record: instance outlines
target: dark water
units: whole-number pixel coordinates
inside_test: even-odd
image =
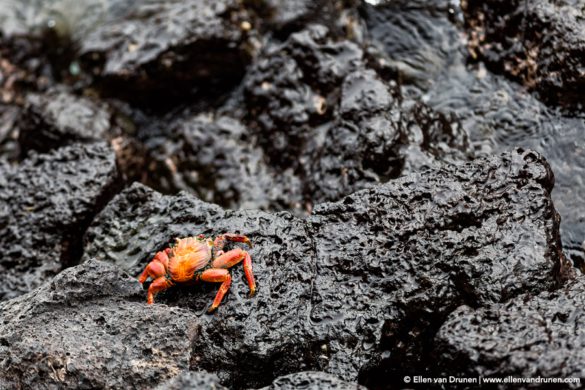
[[[585,257],[585,113],[563,113],[557,108],[547,106],[525,90],[522,86],[500,75],[491,74],[480,62],[474,61],[467,52],[461,11],[457,1],[371,1],[362,8],[370,36],[387,56],[389,64],[400,74],[406,94],[419,97],[440,112],[456,114],[469,134],[475,156],[497,153],[519,146],[536,150],[545,156],[552,167],[556,180],[553,196],[554,203],[561,216],[561,235],[565,253],[581,268]]]

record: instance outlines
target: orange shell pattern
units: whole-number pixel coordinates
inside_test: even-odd
[[[193,279],[194,273],[203,268],[208,264],[211,258],[211,251],[209,243],[198,239],[194,237],[188,237],[181,239],[177,239],[176,245],[172,249],[172,254],[169,263],[169,270],[173,280],[179,282],[185,282]]]

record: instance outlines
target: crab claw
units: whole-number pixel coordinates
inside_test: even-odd
[[[252,243],[248,237],[244,235],[234,234],[228,233],[216,237],[214,241],[214,247],[218,250],[222,250],[224,246],[226,241],[237,242],[244,243],[250,247],[253,247]]]

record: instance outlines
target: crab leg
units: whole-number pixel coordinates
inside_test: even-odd
[[[229,289],[231,284],[231,277],[228,270],[224,269],[213,268],[203,271],[200,277],[201,281],[212,282],[222,282],[222,283],[215,297],[211,307],[209,308],[208,313],[210,313],[217,309],[221,302],[224,296]]]
[[[139,278],[139,282],[143,285],[150,276],[153,280],[166,275],[166,270],[163,264],[157,261],[153,261],[148,264]]]
[[[153,304],[154,302],[154,296],[159,292],[165,290],[173,285],[174,284],[165,277],[163,276],[154,280],[150,285],[148,290],[147,299],[147,303],[149,304]]]
[[[248,252],[238,248],[236,248],[225,253],[216,258],[212,263],[212,267],[217,268],[221,268],[225,269],[230,268],[241,262],[243,259],[243,263],[244,273],[246,278],[250,289],[251,296],[255,295],[256,287],[255,281],[252,269],[251,257]]]
[[[169,259],[168,254],[170,251],[169,247],[163,251],[158,252],[153,258],[150,263],[146,266],[143,272],[139,277],[139,281],[142,285],[150,276],[153,280],[166,275]]]
[[[143,285],[150,276],[153,280],[149,287],[147,297],[147,303],[151,305],[154,301],[154,297],[157,293],[173,285],[166,277],[169,259],[168,254],[172,251],[168,248],[162,251],[157,252],[151,261],[145,268],[138,280]]]

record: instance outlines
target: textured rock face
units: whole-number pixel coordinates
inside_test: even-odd
[[[449,312],[464,303],[477,307],[493,302],[500,302],[527,291],[536,292],[554,287],[559,276],[567,272],[558,237],[558,217],[549,196],[553,178],[546,162],[535,152],[518,150],[513,153],[496,158],[481,159],[472,164],[445,167],[407,176],[371,190],[361,191],[335,204],[324,204],[316,207],[311,220],[317,260],[311,321],[326,329],[331,340],[329,368],[336,371],[354,372],[380,352],[381,367],[391,372],[404,370],[414,372],[430,345],[425,345]],[[366,382],[376,378],[375,372],[361,377]],[[529,205],[522,199],[531,199]]]
[[[263,146],[275,164],[283,166],[294,166],[310,140],[317,137],[319,126],[330,120],[335,111],[337,97],[340,85],[347,74],[358,67],[363,67],[362,60],[363,54],[361,48],[353,42],[344,40],[338,42],[331,37],[327,28],[319,24],[297,33],[292,34],[284,44],[272,44],[266,48],[247,75],[244,82],[246,102],[252,123],[256,124]]]
[[[85,259],[97,259],[112,262],[137,275],[156,251],[161,250],[175,238],[198,234],[215,235],[226,232],[246,233],[255,245],[250,251],[258,284],[258,294],[252,299],[246,299],[247,290],[240,267],[235,268],[231,293],[220,307],[217,315],[202,317],[202,333],[193,346],[191,365],[218,374],[223,384],[239,387],[267,385],[276,376],[308,369],[324,370],[347,380],[357,379],[371,386],[386,382],[390,376],[417,367],[431,347],[429,340],[449,313],[462,304],[481,306],[506,300],[527,291],[535,293],[555,287],[567,272],[558,241],[558,217],[550,200],[553,177],[545,161],[537,153],[520,151],[459,166],[447,166],[408,176],[375,188],[358,192],[337,203],[320,204],[308,219],[297,219],[286,213],[271,214],[254,211],[227,211],[184,194],[176,196],[163,196],[137,184],[115,198],[93,223],[86,236]],[[197,287],[174,288],[158,297],[159,302],[186,307],[201,313],[210,304],[217,287],[207,284]]]
[[[16,161],[20,155],[20,147],[18,141],[18,132],[14,126],[20,113],[21,109],[19,106],[4,105],[0,107],[0,120],[2,124],[0,126],[0,155],[2,159]]]
[[[351,390],[365,390],[365,387],[352,383],[342,381],[338,378],[332,375],[321,372],[310,371],[291,374],[277,378],[268,386],[259,390],[295,390],[299,389],[314,390],[326,389]],[[226,388],[220,384],[217,376],[203,371],[198,372],[185,372],[157,387],[156,390],[189,390],[193,389],[210,390],[221,390]]]
[[[261,390],[284,390],[303,389],[312,390],[327,389],[350,390],[365,390],[365,387],[352,383],[342,381],[338,378],[332,375],[320,372],[309,371],[307,372],[300,372],[280,377],[275,380],[271,385],[264,388]]]
[[[106,109],[88,99],[76,97],[68,93],[58,91],[41,95],[30,95],[27,100],[27,104],[20,116],[18,125],[19,131],[19,143],[23,151],[32,150],[44,152],[69,144],[81,142],[94,142],[98,140],[105,140],[107,135],[111,128],[110,115]]]
[[[114,152],[102,143],[84,146],[76,145],[59,149],[49,154],[35,155],[15,167],[4,165],[0,167],[0,246],[2,253],[0,261],[0,272],[4,278],[0,290],[0,299],[11,298],[29,291],[73,262],[81,255],[80,234],[107,199],[116,183],[117,173]]]
[[[364,189],[430,164],[436,159],[447,160],[454,156],[465,159],[468,148],[465,134],[457,124],[421,103],[405,102],[395,84],[382,79],[369,67],[361,47],[349,40],[336,40],[325,26],[315,25],[291,35],[285,43],[269,45],[260,56],[244,80],[245,98],[249,114],[247,118],[251,131],[255,133],[271,164],[283,168],[293,169],[303,180],[304,198],[310,203],[336,200],[360,189]]]
[[[284,171],[276,169],[267,163],[263,150],[253,144],[249,131],[241,122],[226,116],[216,118],[206,115],[197,115],[187,114],[186,118],[181,116],[168,124],[162,125],[159,134],[151,136],[146,142],[149,164],[156,166],[156,172],[152,175],[155,180],[145,182],[164,192],[170,193],[184,190],[193,192],[203,200],[231,208],[251,208],[264,209],[293,208],[302,202],[300,178],[296,177],[291,170]]]
[[[244,82],[243,98],[239,96],[218,111],[201,114],[194,109],[171,115],[143,138],[155,171],[149,185],[163,192],[190,191],[203,199],[231,208],[258,208],[266,210],[294,210],[300,213],[315,203],[334,200],[361,189],[373,187],[390,179],[432,164],[435,160],[466,159],[468,148],[465,133],[458,124],[421,103],[403,102],[396,85],[380,78],[373,69],[367,68],[359,45],[347,40],[336,40],[325,27],[316,25],[290,36],[285,43],[269,45],[252,67]],[[238,103],[247,106],[247,114],[242,113]]]
[[[582,65],[585,59],[585,22],[582,17],[585,4],[584,0],[564,1],[538,0],[527,6],[525,2],[517,0],[513,1],[494,0],[486,1],[472,1],[465,2],[466,21],[471,33],[471,46],[485,61],[496,69],[522,81],[525,85],[540,92],[541,97],[546,100],[573,106],[583,105],[582,90],[585,85],[585,75],[582,71]]]
[[[255,211],[226,211],[217,206],[205,203],[187,194],[176,196],[163,196],[137,184],[116,197],[96,219],[86,236],[87,242],[84,259],[94,258],[111,262],[129,270],[134,276],[139,273],[157,250],[161,250],[176,238],[197,234],[216,235],[226,232],[245,232],[255,243],[250,251],[258,284],[258,294],[253,298],[247,300],[248,288],[242,278],[242,267],[236,267],[232,273],[234,278],[229,295],[218,309],[218,315],[201,317],[204,327],[193,348],[192,363],[194,367],[217,373],[224,384],[244,386],[265,385],[274,378],[265,376],[267,372],[277,375],[297,371],[306,363],[301,357],[306,350],[303,330],[308,316],[311,288],[311,278],[314,273],[314,255],[306,224],[288,214],[271,214]],[[158,302],[187,307],[202,315],[214,297],[218,286],[206,283],[196,287],[175,288],[159,297]]]
[[[358,2],[351,0],[264,0],[258,2],[257,7],[260,14],[263,18],[263,22],[268,24],[268,28],[276,30],[277,34],[282,35],[299,30],[312,23],[317,23],[325,25],[334,30],[340,35],[353,36],[357,17],[355,8]],[[255,4],[250,1],[250,5]]]
[[[211,390],[224,390],[228,388],[221,385],[217,376],[204,371],[199,371],[195,372],[185,371],[172,379],[158,386],[155,390],[188,390],[192,389]]]
[[[148,389],[158,382],[171,377],[188,368],[191,350],[190,345],[197,333],[197,317],[189,311],[160,305],[147,307],[142,298],[142,289],[137,281],[112,265],[100,262],[91,261],[84,264],[64,271],[51,281],[25,295],[0,304],[0,359],[2,366],[0,373],[0,388],[125,388]]]
[[[245,12],[241,11],[237,1],[184,1],[175,0],[171,1],[152,1],[133,5],[127,17],[100,25],[82,40],[80,54],[97,75],[105,80],[110,87],[110,93],[138,101],[148,98],[161,98],[157,94],[171,96],[189,93],[192,89],[216,83],[225,84],[239,80],[249,59],[246,46],[246,30],[240,23],[250,23]],[[149,96],[136,96],[145,93]]]
[[[580,281],[560,285],[572,274],[560,250],[558,217],[551,203],[552,172],[541,156],[525,149],[534,147],[548,159],[557,179],[555,204],[563,216],[564,250],[585,271],[582,188],[584,119],[581,113],[583,0],[490,1],[418,0],[0,0],[0,353],[0,388],[310,388],[402,388],[404,375],[467,375],[551,373],[555,375],[581,375]],[[204,313],[218,290],[218,284],[181,285],[160,294],[151,308],[145,304],[146,293],[134,280],[154,254],[179,237],[202,233],[211,236],[226,232],[249,234],[259,294],[250,298],[241,265],[233,268],[234,283],[215,315]],[[120,178],[143,183],[128,187],[111,201]],[[471,159],[520,146],[524,149],[462,165]],[[575,108],[564,111],[550,101]]]
[[[585,335],[584,330],[585,316],[582,309],[585,296],[585,284],[582,278],[568,283],[564,288],[551,292],[545,292],[535,296],[523,295],[505,303],[490,305],[484,308],[476,309],[463,305],[451,314],[436,336],[436,349],[440,370],[462,376],[490,376],[505,377],[509,375],[517,377],[583,378],[585,374],[584,364],[585,360]],[[582,384],[567,384],[566,387],[581,388]]]
[[[383,59],[376,64],[383,73],[390,73],[396,75],[405,85],[414,84],[424,89],[438,83],[437,77],[451,67],[456,58],[460,39],[460,33],[451,21],[457,20],[460,13],[457,3],[450,0],[394,0],[392,1],[382,1],[364,2],[361,10],[364,21],[367,26],[367,33],[371,45],[381,51],[376,50],[376,55],[381,55]]]

